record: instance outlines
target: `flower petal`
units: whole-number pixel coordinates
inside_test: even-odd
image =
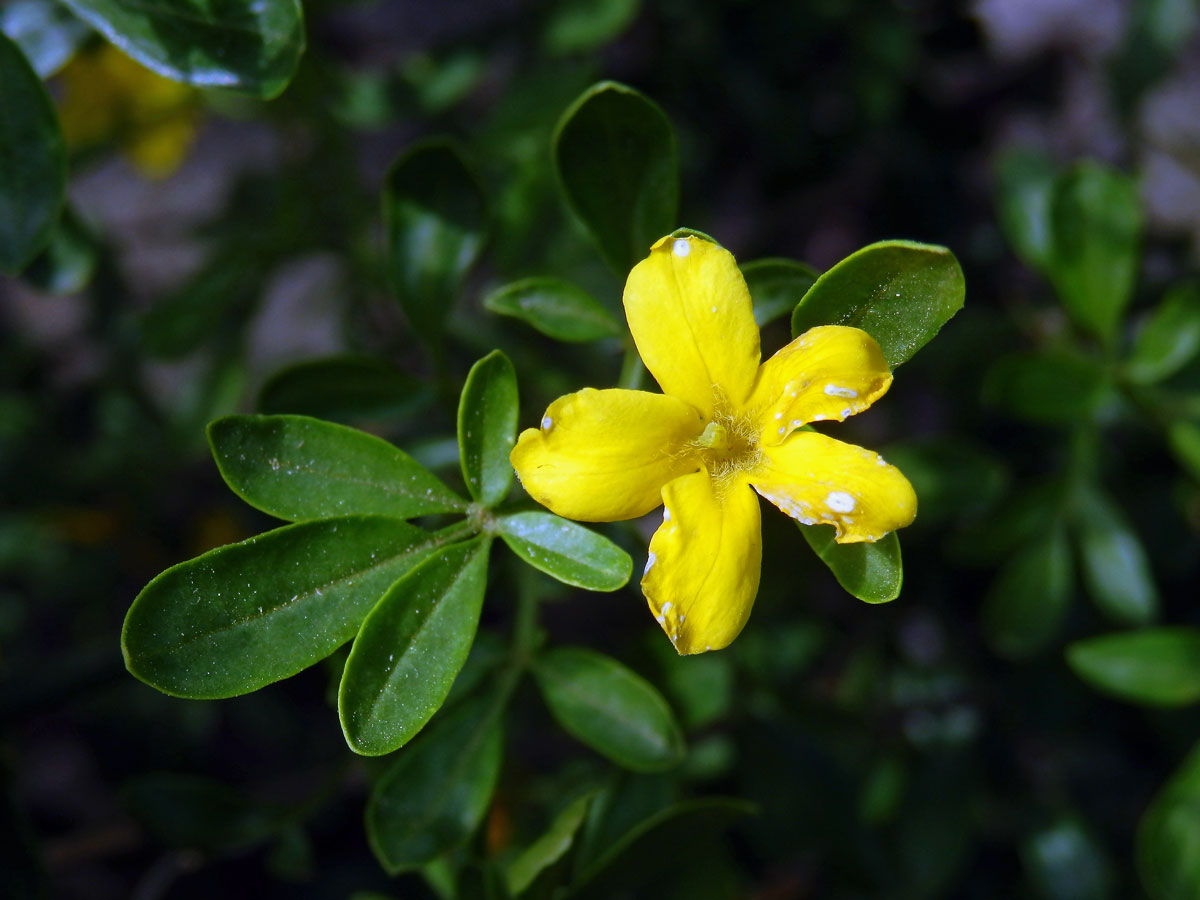
[[[721,491],[705,470],[676,478],[663,488],[664,521],[651,540],[647,565],[641,584],[651,610],[680,654],[692,654],[726,647],[744,627],[757,593],[761,567],[761,523],[758,499],[744,478],[730,479]]]
[[[719,389],[733,406],[739,409],[751,392],[760,358],[759,335],[747,287],[732,255],[715,243],[696,237],[664,237],[652,247],[649,257],[636,265],[630,273],[624,292],[624,304],[629,326],[643,362],[665,393],[687,401],[711,418]]]
[[[892,381],[892,376],[881,350],[873,338],[861,329],[843,326],[819,326],[808,330],[777,352],[761,366],[749,407],[757,412],[764,445],[781,444],[795,428],[810,422],[831,419],[839,421],[864,410],[887,391]]]
[[[874,541],[912,521],[916,513],[916,496],[910,483],[898,469],[888,464],[877,453],[810,431],[794,433],[783,445],[763,448],[763,462],[748,477],[758,492],[790,516],[805,524],[831,524],[837,529],[836,540],[840,543]]]
[[[590,388],[558,398],[547,409],[539,429],[525,430],[509,456],[525,490],[536,500],[560,516],[585,521],[616,521],[640,516],[660,505],[663,484],[700,466],[697,458],[684,447],[701,433],[704,424],[698,411],[677,398],[646,392],[616,389],[596,390]]]

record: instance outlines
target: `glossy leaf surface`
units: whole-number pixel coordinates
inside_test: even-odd
[[[509,457],[515,442],[519,410],[516,376],[511,363],[501,351],[494,351],[474,365],[468,375],[461,394],[457,422],[461,464],[464,480],[473,498],[488,507],[494,506],[505,498],[512,484],[514,473]]]
[[[56,112],[44,86],[19,47],[0,31],[0,272],[14,274],[24,268],[46,243],[61,211],[65,190],[66,160],[65,147]]]
[[[550,711],[566,731],[604,756],[625,767],[638,771],[660,771],[673,767],[682,761],[685,751],[683,735],[670,708],[657,689],[622,664],[607,656],[583,648],[559,647],[538,656],[533,672]]]
[[[126,666],[133,675],[167,694],[207,699],[241,695],[296,673],[325,657],[350,638],[387,588],[435,548],[438,538],[399,520],[380,517],[352,516],[287,526],[210,552],[164,571],[137,596],[126,617],[121,640]]]
[[[423,467],[395,446],[366,432],[305,416],[230,416],[215,420],[208,427],[209,443],[222,476],[233,491],[256,508],[285,520],[300,521],[352,514],[381,514],[401,519],[465,509],[466,504]]]
[[[552,277],[536,277],[521,280],[502,286],[484,298],[484,306],[493,312],[521,319],[542,333],[557,340],[568,342],[586,342],[619,335],[622,329],[615,317],[590,294],[571,282]]]
[[[136,61],[169,78],[207,88],[228,88],[265,98],[272,98],[282,92],[292,78],[306,45],[301,5],[295,0],[170,0],[62,0],[76,14]]]
[[[1118,507],[1107,497],[1097,491],[1089,491],[1083,494],[1076,529],[1083,580],[1091,597],[1101,611],[1115,622],[1131,625],[1143,625],[1154,619],[1158,611],[1159,599],[1145,550],[1139,537]]]
[[[1076,674],[1094,688],[1117,698],[1150,706],[1169,707],[1184,706],[1200,701],[1200,630],[1182,626],[1173,626],[1115,633],[1093,637],[1071,644],[1067,650],[1067,660]]]
[[[595,591],[613,591],[627,584],[632,571],[632,561],[629,555],[606,538],[585,527],[549,513],[533,511],[499,517],[496,523],[500,536],[521,560],[567,584]]]
[[[868,603],[884,603],[896,599],[900,594],[903,578],[903,569],[899,539],[894,531],[877,541],[846,544],[837,544],[834,538],[835,532],[832,526],[797,524],[808,544],[829,569],[843,588],[858,599]]]
[[[1066,310],[1079,325],[1104,340],[1112,339],[1132,294],[1138,266],[1141,225],[1141,211],[1136,186],[1130,178],[1092,162],[1083,162],[1056,180],[1051,200],[1052,250],[1049,261],[1048,273]]]
[[[398,158],[387,175],[383,197],[383,213],[388,239],[388,268],[392,287],[413,327],[429,340],[438,338],[464,278],[478,257],[486,235],[487,221],[484,194],[458,145],[447,139],[431,139],[417,143]]]
[[[819,277],[792,314],[792,335],[797,336],[811,327],[831,324],[858,327],[868,332],[878,342],[890,367],[898,366],[924,346],[963,305],[965,294],[964,275],[953,253],[943,247],[904,241],[890,241],[873,244],[852,254]]]
[[[634,89],[608,80],[590,87],[569,107],[557,125],[552,144],[553,161],[566,202],[587,229],[611,267],[623,276],[648,253],[651,245],[675,226],[679,191],[677,148],[672,124],[657,105]]]
[[[503,748],[501,721],[490,702],[482,698],[459,707],[437,722],[418,740],[398,753],[390,767],[370,792],[366,813],[366,830],[371,847],[384,867],[393,874],[423,865],[464,842],[478,826],[486,812],[499,774]]]
[[[367,755],[382,755],[405,745],[441,707],[467,657],[476,633],[486,583],[489,540],[477,539],[440,548],[397,582],[386,593],[364,621],[347,660],[338,696],[339,713],[346,738],[352,750]]]
[[[1169,291],[1138,333],[1126,365],[1126,373],[1130,379],[1140,384],[1148,384],[1160,381],[1173,375],[1195,357],[1200,348],[1200,285],[1190,282],[1175,287]]]
[[[997,195],[996,206],[997,218],[1006,238],[1017,254],[1028,265],[1043,271],[1049,261],[1052,250],[1051,217],[1050,208],[1056,173],[1053,163],[1047,156],[1039,152],[1025,149],[1015,149],[1007,152],[999,159],[996,168]]]
[[[506,872],[506,879],[509,891],[515,895],[522,893],[532,884],[539,874],[563,858],[575,843],[576,835],[584,821],[591,802],[595,796],[594,792],[589,792],[568,804],[553,820],[547,830],[508,865]]]

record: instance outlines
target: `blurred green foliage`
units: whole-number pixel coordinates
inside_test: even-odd
[[[145,2],[17,0],[0,9],[0,261],[0,470],[0,825],[0,895],[16,897],[211,897],[215,892],[322,897],[997,898],[1192,900],[1200,894],[1195,704],[1200,700],[1200,323],[1194,239],[1160,213],[1151,159],[1167,152],[1184,199],[1200,168],[1194,145],[1153,125],[1153,112],[1195,51],[1196,4],[1190,0],[1139,0],[1109,26],[1073,29],[1033,17],[1020,54],[987,4],[848,2],[726,4],[593,0],[500,4]],[[677,658],[626,581],[650,533],[636,522],[588,530],[524,506],[502,461],[516,431],[567,390],[648,383],[624,330],[619,295],[627,268],[682,221],[713,234],[742,260],[769,353],[795,329],[838,319],[870,328],[900,367],[890,402],[848,425],[914,481],[921,513],[899,541],[846,549],[782,521],[766,524],[763,581],[753,619],[729,651]],[[64,145],[59,72],[105,39],[163,75],[191,84],[205,121],[178,174],[152,183],[113,159],[125,122],[99,148]],[[1092,92],[1099,119],[1072,112],[1071,90]]]

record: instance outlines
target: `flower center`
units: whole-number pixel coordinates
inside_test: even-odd
[[[738,472],[753,468],[759,464],[762,454],[758,444],[758,433],[748,416],[733,416],[718,410],[693,445],[698,449],[711,477],[721,481]]]

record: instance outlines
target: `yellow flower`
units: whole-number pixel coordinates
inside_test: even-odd
[[[69,147],[85,150],[115,139],[137,169],[144,175],[155,178],[168,176],[180,166],[195,135],[197,118],[197,92],[192,88],[163,77],[142,66],[109,43],[78,53],[61,73],[62,93],[59,111],[63,131]]]
[[[665,393],[585,389],[552,402],[538,428],[522,432],[510,458],[528,494],[559,515],[587,521],[614,521],[640,516],[664,504],[663,522],[651,539],[642,587],[652,612],[681,655],[726,647],[744,627],[757,592],[761,565],[760,508],[755,492],[801,523],[833,525],[838,543],[874,541],[914,520],[917,499],[907,479],[877,454],[801,427],[811,422],[844,419],[863,410],[887,391],[893,379],[878,344],[863,330],[836,325],[811,328],[760,365],[759,337],[746,284],[731,254],[712,242],[690,236],[662,238],[630,273],[623,296],[628,323],[640,356]]]

